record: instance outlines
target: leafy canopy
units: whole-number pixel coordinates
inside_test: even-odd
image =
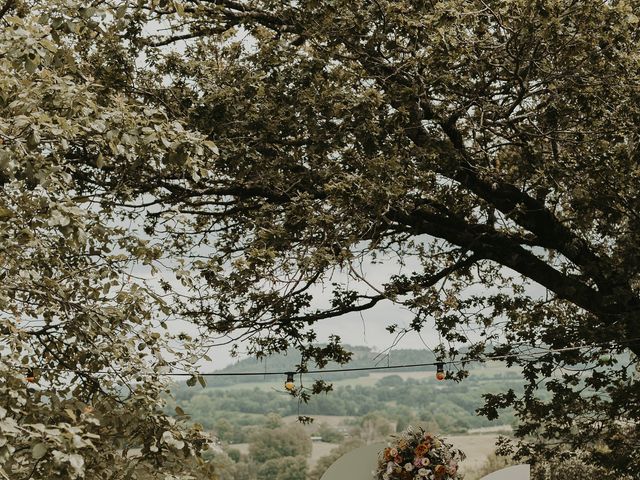
[[[131,90],[118,87],[135,63],[127,50],[128,22],[123,21],[124,9],[115,10],[107,3],[94,8],[64,1],[36,2],[6,2],[0,8],[0,284],[0,478],[128,478],[133,479],[210,478],[198,454],[209,442],[197,426],[189,427],[162,412],[166,380],[159,376],[179,368],[189,371],[198,354],[197,345],[188,338],[165,333],[160,322],[170,314],[170,306],[135,273],[161,258],[162,246],[127,224],[114,203],[101,205],[93,194],[86,194],[100,169],[113,161],[128,169],[139,163],[172,168],[187,149],[203,159],[204,136],[187,128]],[[124,187],[119,193],[120,204],[130,195]],[[93,162],[86,165],[85,156],[92,155]]]
[[[318,1],[228,0],[105,2],[94,8],[50,0],[36,3],[7,1],[2,9],[1,146],[0,160],[3,282],[0,291],[4,339],[12,354],[2,356],[3,376],[12,379],[15,394],[4,408],[16,420],[29,401],[39,413],[57,406],[27,396],[14,367],[24,362],[91,371],[73,379],[44,368],[40,374],[64,404],[69,398],[108,399],[139,372],[158,373],[175,365],[188,366],[200,350],[184,335],[169,340],[152,327],[163,318],[181,318],[202,328],[203,337],[247,340],[257,355],[298,347],[305,363],[349,360],[337,337],[319,348],[312,326],[319,321],[395,301],[414,312],[411,330],[435,326],[443,337],[440,356],[474,359],[489,351],[509,355],[554,348],[539,358],[510,356],[509,364],[520,366],[528,385],[524,393],[489,396],[483,413],[493,418],[501,407],[514,406],[520,417],[521,455],[553,454],[561,446],[586,450],[590,460],[622,473],[638,471],[639,388],[635,368],[640,348],[638,145],[639,106],[638,0],[583,1],[567,0]],[[375,258],[410,264],[373,290],[357,265]],[[134,386],[142,392],[108,408],[148,408],[163,382],[147,375]],[[69,446],[56,465],[79,475],[76,447]],[[333,293],[328,306],[312,302],[313,287],[324,283]],[[156,423],[152,434],[137,437],[153,458],[150,437],[164,446]],[[30,428],[25,446],[56,441]],[[176,342],[186,342],[192,353],[163,355]],[[24,452],[14,468],[27,469],[34,462]],[[332,277],[339,270],[351,277],[348,287]],[[152,426],[135,411],[125,417]],[[548,389],[552,400],[541,401],[537,390]],[[148,276],[132,278],[132,265]],[[21,323],[38,319],[37,328]]]

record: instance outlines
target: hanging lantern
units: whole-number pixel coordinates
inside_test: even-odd
[[[31,368],[30,367],[27,371],[25,379],[26,382],[31,383],[35,383],[35,373],[33,369]]]
[[[284,385],[286,390],[291,391],[295,389],[294,377],[294,373],[292,372],[288,372],[286,373],[287,377]]]
[[[444,363],[439,361],[436,365],[436,378],[439,382],[440,381],[445,379],[446,375],[444,371]]]

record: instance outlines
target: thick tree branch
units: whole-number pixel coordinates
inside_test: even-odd
[[[436,147],[446,157],[442,165],[450,165],[454,159],[456,167],[453,174],[445,169],[438,172],[451,178],[506,215],[524,228],[535,234],[541,245],[557,250],[594,278],[601,288],[606,288],[608,284],[603,275],[606,270],[601,267],[608,259],[601,259],[592,252],[586,242],[577,236],[551,213],[542,202],[526,194],[516,187],[497,178],[486,180],[481,178],[476,164],[467,154],[462,133],[456,128],[457,114],[441,119],[426,99],[417,97],[409,99],[395,97],[393,92],[408,88],[414,88],[413,80],[391,65],[381,63],[374,53],[355,45],[348,45],[358,51],[360,64],[375,78],[379,81],[381,87],[387,92],[388,100],[394,108],[408,107],[410,114],[410,126],[405,131],[416,146],[430,152]],[[439,124],[454,149],[447,148],[426,132],[422,124],[422,120],[434,120]]]
[[[485,226],[466,223],[458,219],[448,218],[422,210],[417,210],[407,213],[396,210],[391,210],[388,215],[389,219],[404,224],[416,234],[425,234],[444,239],[453,244],[472,251],[484,258],[492,260],[528,277],[557,294],[560,297],[566,299],[587,310],[596,313],[602,312],[601,296],[597,291],[573,278],[564,275],[509,238],[496,232],[488,233]]]
[[[10,9],[14,7],[15,3],[15,0],[7,0],[0,10],[0,19],[1,19],[7,14]]]

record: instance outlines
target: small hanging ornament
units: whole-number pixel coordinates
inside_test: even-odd
[[[284,385],[286,390],[291,391],[295,389],[294,377],[294,373],[292,372],[288,372],[286,373],[287,377]]]
[[[440,381],[445,379],[446,375],[444,371],[444,363],[439,361],[436,365],[436,378],[439,382]]]
[[[26,382],[31,383],[35,383],[36,379],[35,378],[35,373],[33,369],[31,368],[30,367],[27,371],[25,379]]]

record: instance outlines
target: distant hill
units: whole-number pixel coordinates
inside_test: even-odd
[[[315,396],[307,403],[300,402],[285,392],[283,372],[294,370],[301,357],[294,351],[281,355],[275,355],[261,361],[254,358],[244,359],[217,372],[224,373],[277,372],[277,375],[225,377],[207,376],[205,388],[174,385],[166,410],[171,413],[177,404],[194,421],[232,443],[246,443],[253,429],[262,425],[270,412],[282,417],[315,416],[338,416],[348,429],[358,425],[359,419],[367,415],[383,417],[396,426],[425,421],[435,430],[457,434],[472,428],[490,427],[496,423],[477,415],[477,409],[483,406],[483,394],[503,392],[510,389],[521,393],[523,380],[519,372],[510,370],[501,362],[491,362],[470,366],[470,376],[462,382],[436,380],[434,366],[404,367],[372,371],[338,372],[315,375],[304,375],[302,379],[295,378],[296,385],[310,387],[313,380],[321,379],[332,383],[333,392]],[[357,368],[377,366],[435,363],[435,358],[429,350],[405,349],[393,350],[389,357],[382,357],[368,347],[348,347],[354,353],[352,362],[343,366],[332,364],[326,368]],[[511,410],[500,415],[499,425],[511,424],[515,419]],[[310,364],[309,370],[317,370]]]
[[[395,365],[418,364],[435,362],[435,356],[427,349],[402,349],[394,350],[387,354],[380,354],[365,346],[345,346],[347,350],[353,352],[352,360],[346,366],[331,362],[323,369],[356,368]],[[214,372],[216,373],[227,373],[270,372],[278,372],[295,371],[301,360],[300,352],[291,350],[286,353],[273,355],[263,359],[249,358],[243,359],[234,364]],[[242,383],[273,382],[273,376],[249,375],[251,376],[223,376],[219,377],[211,376],[207,377],[207,385],[214,387],[226,386]],[[332,381],[349,378],[356,378],[369,375],[366,371],[327,373],[322,377],[328,381]],[[424,367],[414,367],[385,370],[390,373],[397,371],[417,371],[424,370]],[[315,369],[315,365],[308,365],[310,370]]]

